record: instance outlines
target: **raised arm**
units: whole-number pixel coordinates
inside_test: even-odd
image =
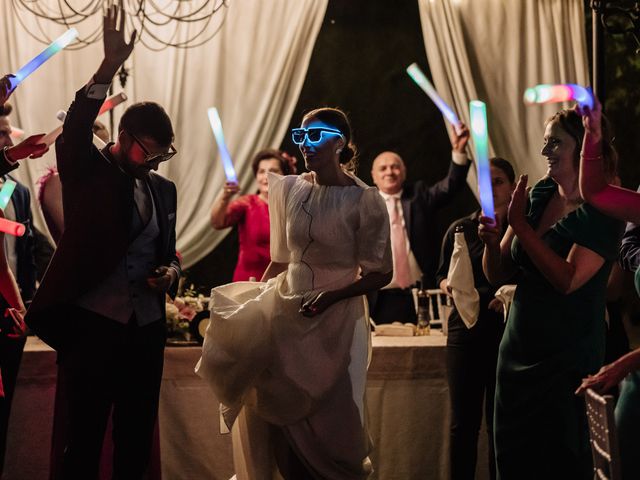
[[[230,221],[228,214],[228,208],[230,199],[239,191],[239,187],[237,183],[231,182],[226,182],[223,190],[216,199],[213,204],[210,218],[211,224],[214,229],[223,229],[232,226],[234,222]]]
[[[469,130],[462,122],[457,129],[450,129],[450,139],[452,147],[452,159],[447,176],[436,183],[427,188],[422,192],[423,198],[435,208],[439,207],[447,202],[464,187],[470,164],[466,153],[466,149],[469,138]]]
[[[583,107],[582,111],[585,130],[580,165],[580,185],[581,195],[585,201],[604,213],[619,220],[640,223],[640,194],[624,188],[609,184],[606,178],[602,144],[603,139],[601,106],[598,100],[594,96],[594,108]]]
[[[98,69],[90,82],[76,93],[75,100],[70,107],[65,120],[62,135],[57,139],[56,146],[59,172],[62,182],[88,167],[87,162],[87,152],[92,149],[93,133],[92,129],[93,123],[106,96],[107,89],[113,77],[120,67],[132,52],[137,32],[134,30],[128,43],[125,39],[124,32],[125,20],[124,1],[120,0],[119,5],[112,5],[107,8],[103,21],[103,37],[104,57]]]

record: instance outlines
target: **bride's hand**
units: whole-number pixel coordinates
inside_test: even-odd
[[[335,292],[336,291],[325,291],[319,293],[316,297],[304,303],[299,311],[304,317],[313,317],[322,313],[339,299]]]

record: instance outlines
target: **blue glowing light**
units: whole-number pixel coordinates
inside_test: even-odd
[[[4,183],[3,187],[0,190],[0,209],[4,210],[7,206],[16,187],[16,182],[8,178]]]
[[[224,171],[228,182],[237,183],[237,177],[224,137],[221,120],[218,112],[215,107],[212,107],[207,110],[208,116],[216,141],[223,165]]]
[[[55,40],[44,50],[16,72],[14,77],[10,78],[11,84],[11,88],[14,89],[26,78],[37,69],[45,62],[54,55],[63,49],[73,41],[78,35],[76,28],[71,28],[66,32]]]
[[[418,86],[428,95],[448,121],[455,127],[460,123],[459,119],[454,112],[438,94],[434,87],[424,74],[416,63],[412,63],[406,70],[409,75]]]
[[[470,110],[471,130],[476,156],[478,179],[478,184],[481,207],[484,215],[495,220],[494,206],[489,158],[488,137],[488,129],[485,103],[477,100],[472,100],[469,105]]]
[[[574,84],[559,84],[555,85],[542,84],[526,89],[524,95],[524,102],[528,104],[553,103],[564,102],[574,100],[581,106],[587,106],[592,109],[594,101],[591,92],[586,88],[580,85]]]

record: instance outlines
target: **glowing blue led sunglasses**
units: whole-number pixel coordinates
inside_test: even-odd
[[[338,130],[329,128],[319,127],[317,128],[311,128],[307,129],[303,128],[298,128],[292,129],[292,139],[295,144],[299,145],[304,143],[306,137],[310,143],[315,144],[319,143],[323,138],[324,134],[338,135],[343,138],[344,138],[343,134]]]

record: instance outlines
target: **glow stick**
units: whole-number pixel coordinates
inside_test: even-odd
[[[121,92],[106,99],[102,105],[98,114],[98,116],[114,108],[114,107],[127,100],[127,96],[122,92]],[[64,126],[60,125],[40,139],[40,143],[44,143],[48,146],[51,146],[62,132]],[[94,134],[93,144],[99,149],[102,149],[107,144]],[[62,110],[57,112],[56,117],[63,123],[66,117],[66,112]]]
[[[454,112],[438,94],[434,87],[424,74],[416,63],[412,63],[406,70],[409,75],[418,86],[428,95],[448,121],[455,127],[460,123],[459,119]]]
[[[59,126],[55,128],[55,129],[43,136],[39,143],[42,143],[48,145],[46,146],[51,146],[56,140],[58,136],[62,133],[63,127],[63,125],[59,125]]]
[[[26,230],[25,226],[21,223],[16,222],[12,221],[2,218],[0,218],[0,232],[2,232],[19,237],[23,236]]]
[[[495,220],[494,206],[489,158],[488,139],[488,132],[486,112],[486,107],[485,103],[477,100],[472,100],[469,105],[470,110],[471,130],[476,156],[478,176],[478,186],[479,190],[481,207],[484,215]]]
[[[78,32],[75,28],[71,28],[66,32],[55,40],[43,51],[15,73],[15,77],[10,78],[11,88],[14,89],[26,78],[54,55],[63,49],[68,45],[78,36]]]
[[[565,102],[573,100],[577,102],[580,106],[587,106],[593,109],[593,96],[587,88],[576,84],[564,84],[552,85],[542,84],[531,88],[526,89],[524,95],[524,102],[529,105],[535,104]]]
[[[46,137],[56,135],[53,138],[52,143],[56,140],[57,136],[61,135],[63,129],[63,125],[61,125],[55,129],[44,137],[43,138],[40,143],[44,143],[46,138],[46,141],[50,141],[51,139]],[[106,143],[101,139],[94,133],[93,136],[93,144],[100,150],[106,146]],[[57,112],[56,116],[62,123],[66,118],[67,112],[61,110]],[[46,144],[49,146],[51,144]]]
[[[3,187],[0,190],[0,209],[4,210],[8,204],[13,193],[16,187],[16,182],[8,178],[4,183]]]
[[[214,134],[221,158],[227,181],[237,183],[237,178],[230,155],[225,142],[221,121],[217,109],[214,107],[210,107],[207,111],[212,130]]]
[[[25,133],[24,130],[21,129],[12,125],[11,126],[11,132],[10,134],[11,138],[18,138],[23,137]]]
[[[124,91],[114,95],[106,99],[102,105],[98,114],[98,116],[112,109],[116,106],[122,103],[128,99]]]

